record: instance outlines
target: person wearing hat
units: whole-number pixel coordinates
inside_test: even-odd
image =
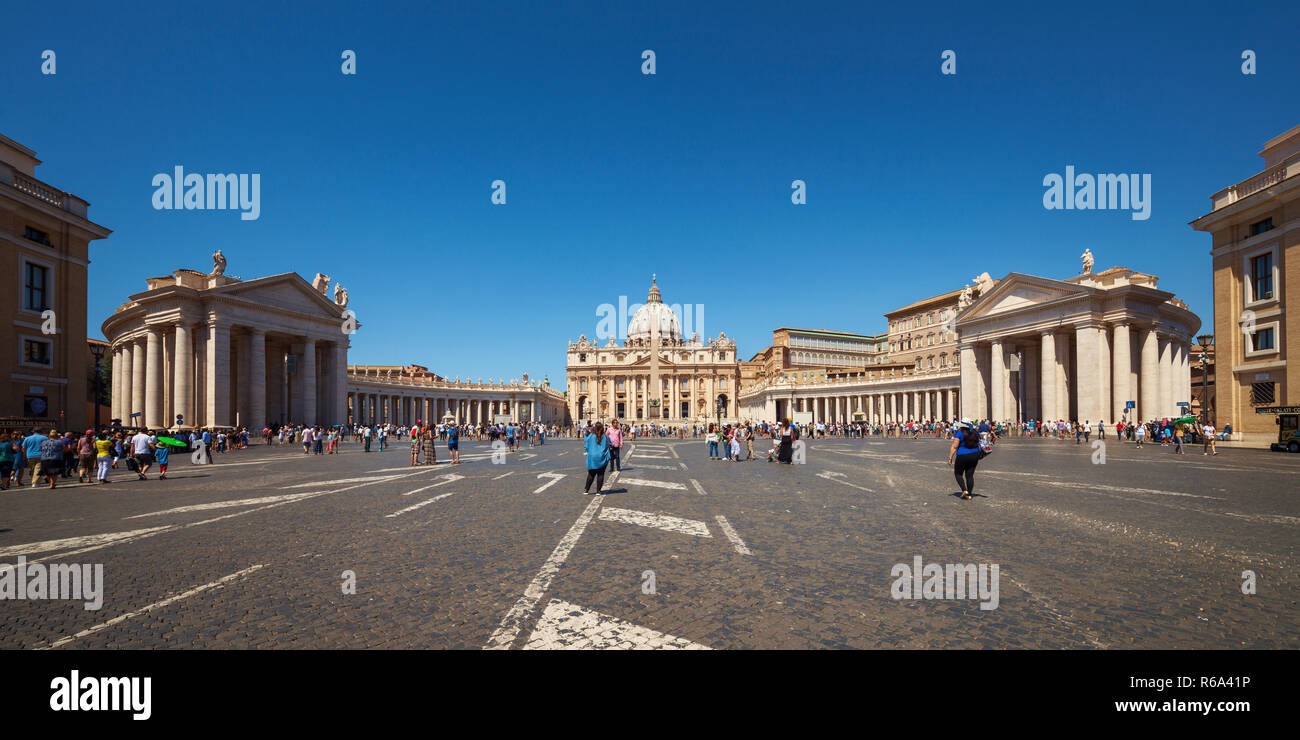
[[[974,485],[974,471],[982,455],[979,435],[969,418],[963,418],[956,426],[948,457],[947,464],[954,466],[954,475],[961,491],[960,498],[964,500],[970,500]]]

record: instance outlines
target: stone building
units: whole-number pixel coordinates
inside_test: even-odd
[[[697,337],[687,340],[682,335],[680,320],[663,301],[657,283],[653,281],[646,302],[630,319],[625,342],[618,345],[612,335],[603,346],[583,335],[567,349],[566,373],[568,412],[574,423],[615,418],[631,422],[685,423],[718,419],[720,405],[722,421],[736,421],[739,366],[735,343],[723,334],[703,342]]]
[[[112,231],[88,219],[88,202],[36,178],[34,169],[41,163],[33,150],[0,135],[0,274],[9,274],[11,289],[0,291],[0,315],[7,316],[0,328],[0,428],[85,429],[94,416],[87,414],[88,380],[94,360],[87,346],[87,288],[90,242],[108,237]]]
[[[1092,274],[1089,252],[1084,273],[1062,281],[1011,272],[956,315],[956,326],[960,351],[961,415],[973,418],[1098,421],[1145,420],[1183,415],[1178,402],[1190,403],[1191,365],[1190,349],[1201,323],[1182,301],[1157,288],[1157,277],[1118,267]]]
[[[481,424],[492,423],[503,416],[514,422],[538,422],[561,425],[566,424],[566,409],[564,395],[551,387],[548,379],[538,384],[523,373],[522,379],[478,381],[442,378],[418,366],[357,366],[348,368],[348,404],[350,421],[361,424],[386,423],[409,425],[419,421]]]
[[[244,281],[224,274],[225,258],[218,250],[211,274],[182,269],[163,277],[148,278],[146,291],[132,295],[102,325],[103,332],[113,350],[113,415],[126,425],[155,428],[242,427],[257,431],[269,424],[299,423],[327,425],[346,422],[348,330],[357,326],[346,308],[346,294],[333,301],[326,296],[326,277],[318,275],[314,286],[294,272]]]
[[[1263,171],[1212,195],[1212,211],[1190,223],[1194,229],[1210,233],[1214,296],[1213,342],[1217,373],[1215,404],[1217,427],[1232,423],[1237,440],[1260,447],[1278,439],[1276,408],[1300,405],[1300,321],[1287,319],[1286,308],[1300,306],[1300,125],[1268,141],[1259,155],[1264,158]]]

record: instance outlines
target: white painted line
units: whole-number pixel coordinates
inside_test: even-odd
[[[613,508],[605,508],[601,510],[599,518],[605,521],[613,521],[661,529],[672,532],[708,538],[712,536],[704,522],[661,514],[652,514],[645,512],[627,509]]]
[[[596,496],[585,509],[558,544],[520,598],[502,620],[501,624],[488,640],[485,649],[508,649],[522,630],[524,621],[531,613],[542,596],[549,588],[552,579],[564,562],[594,516],[604,496]]]
[[[40,649],[51,649],[59,647],[72,641],[98,632],[131,618],[168,605],[210,589],[219,587],[263,568],[265,564],[259,564],[236,572],[209,583],[196,587],[184,592],[153,603],[134,611],[125,613],[72,635],[62,638],[51,644]]]
[[[437,487],[451,483],[464,478],[464,476],[453,473],[449,473],[437,477],[441,481],[436,483],[403,493],[402,496],[407,496],[427,490],[431,488]]]
[[[874,492],[873,490],[859,485],[846,480],[842,480],[844,474],[831,471],[820,473],[816,476],[829,480],[835,481],[866,492]]]
[[[515,471],[511,471],[495,477],[491,479],[493,480],[499,480],[512,474]]]
[[[249,509],[208,519],[181,525],[170,525],[144,530],[139,530],[135,533],[126,533],[121,537],[115,537],[106,541],[93,542],[73,550],[61,552],[38,558],[29,558],[29,563],[41,562],[55,557],[66,558],[118,544],[133,542],[167,532],[201,526],[293,503],[293,501],[280,501]],[[297,500],[306,500],[313,497],[352,490],[368,485],[363,483],[332,490],[320,491]],[[31,545],[19,545],[7,549],[19,554],[26,552]],[[407,477],[428,471],[415,471],[397,477]],[[100,537],[98,534],[91,537]]]
[[[664,465],[656,465],[652,464],[638,463],[637,468],[641,468],[663,470],[677,470],[678,468],[674,466]]]
[[[0,548],[0,557],[60,550],[95,545],[107,545],[119,540],[125,540],[172,528],[171,526],[157,527],[52,540],[43,541]]]
[[[743,541],[722,514],[715,517],[725,535],[731,542],[736,550],[739,554],[748,555],[752,554]]]
[[[324,485],[340,484],[362,482],[380,482],[395,479],[401,476],[390,474],[384,475],[332,480],[327,480],[310,482],[283,486],[278,487],[282,490],[300,488],[318,487]]]
[[[712,648],[679,637],[649,629],[618,618],[553,598],[544,611],[524,648],[528,650],[549,649],[672,649],[707,650]]]
[[[686,463],[682,462],[677,463],[679,464],[680,468],[684,471],[688,469]]]
[[[282,502],[286,503],[319,495],[319,491],[306,493],[289,494],[258,498],[219,501],[185,506],[164,510],[125,517],[123,519],[130,519],[157,516],[161,515],[199,511]]]
[[[685,484],[674,482],[657,481],[633,478],[626,478],[621,481],[626,485],[636,485],[648,487],[653,487],[677,490],[686,490]]]
[[[668,447],[669,451],[671,452],[673,457],[679,459],[680,457],[676,449],[676,445]]]
[[[437,501],[449,497],[456,492],[447,492],[416,504],[399,510],[391,514],[385,515],[385,518],[393,518],[401,515],[421,508]]]
[[[690,479],[691,484],[700,495],[707,495],[706,492],[698,481],[694,479]]]
[[[538,474],[537,478],[550,477],[550,481],[535,489],[533,493],[540,493],[553,485],[566,476],[565,474],[550,472],[545,472]]]

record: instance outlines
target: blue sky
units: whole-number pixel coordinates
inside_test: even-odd
[[[705,3],[343,3],[69,4],[18,4],[5,11],[15,32],[0,49],[0,132],[38,151],[41,179],[90,200],[92,218],[115,232],[92,246],[89,316],[92,332],[147,277],[183,267],[207,270],[218,247],[240,277],[321,271],[344,282],[363,328],[354,335],[351,363],[419,363],[450,377],[548,377],[561,388],[566,342],[595,332],[599,304],[643,299],[654,272],[667,302],[704,304],[706,333],[728,332],[746,357],[766,346],[777,326],[883,332],[883,312],[961,285],[979,273],[1024,272],[1062,279],[1078,273],[1082,249],[1092,248],[1100,270],[1118,264],[1154,274],[1211,324],[1209,238],[1186,224],[1208,210],[1212,192],[1259,172],[1261,144],[1300,122],[1300,53],[1276,23],[1292,14],[1289,4],[1117,3],[1053,9],[1043,4]],[[189,172],[261,173],[261,217],[245,222],[234,212],[153,210],[152,176],[180,164]],[[1124,211],[1046,211],[1042,178],[1068,165],[1082,172],[1151,173],[1153,202],[1150,220],[1135,221]],[[357,76],[340,74],[342,50],[357,52]],[[1241,75],[1242,50],[1257,52],[1258,74]],[[793,179],[807,182],[807,205],[790,204]],[[957,53],[957,75],[940,75],[940,53]],[[44,49],[57,53],[57,75],[39,73]],[[640,74],[643,49],[656,51],[656,75]],[[489,202],[495,179],[506,181],[507,205]]]

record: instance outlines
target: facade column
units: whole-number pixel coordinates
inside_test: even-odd
[[[1172,367],[1173,363],[1173,345],[1172,338],[1168,334],[1160,333],[1158,339],[1159,365],[1158,363],[1159,377],[1158,381],[1160,392],[1157,416],[1162,417],[1171,416],[1174,401],[1172,397],[1173,385]]]
[[[1075,326],[1077,376],[1075,386],[1076,390],[1078,422],[1094,424],[1103,417],[1106,406],[1102,399],[1105,395],[1106,376],[1102,372],[1101,354],[1102,328],[1094,323],[1086,323]]]
[[[146,348],[144,340],[138,338],[133,340],[131,376],[132,380],[130,413],[139,413],[145,411],[146,370]],[[135,427],[141,426],[146,422],[142,413],[141,417],[124,420],[124,425]]]
[[[124,375],[123,368],[123,349],[119,346],[113,348],[112,361],[112,382],[110,416],[118,419],[122,419],[122,411],[123,379]]]
[[[302,358],[299,368],[302,400],[302,423],[309,426],[317,425],[317,406],[316,345],[313,339],[304,339]]]
[[[1057,404],[1057,387],[1058,373],[1056,355],[1056,342],[1054,332],[1044,330],[1041,334],[1040,369],[1040,382],[1041,416],[1040,421],[1055,421],[1061,418]],[[963,386],[963,397],[967,391]]]
[[[1000,421],[1006,419],[1007,397],[1007,391],[1008,387],[1006,365],[1006,355],[1002,339],[995,339],[991,341],[990,392],[990,407],[989,418],[995,421]]]
[[[1135,423],[1157,417],[1160,396],[1159,381],[1159,340],[1154,328],[1143,329],[1141,336],[1140,375],[1139,383],[1140,401],[1133,418]]]
[[[961,343],[959,347],[960,365],[960,379],[962,408],[959,416],[972,419],[977,422],[985,416],[979,400],[982,396],[983,381],[980,364],[977,360],[975,344],[967,341]]]
[[[208,334],[205,367],[205,387],[206,413],[203,426],[212,427],[230,427],[229,358],[229,327],[214,319],[209,319],[207,326]]]
[[[952,389],[947,389],[947,413],[945,420],[951,421],[955,418],[960,418],[960,416],[957,412],[955,401],[955,391]]]
[[[183,418],[182,427],[196,427],[194,396],[194,362],[193,339],[190,325],[183,320],[175,326],[174,354],[175,362],[173,386],[175,413]]]
[[[1118,322],[1112,328],[1112,394],[1111,421],[1115,422],[1125,417],[1127,400],[1136,400],[1131,383],[1132,367],[1130,328],[1127,322]]]
[[[266,381],[267,373],[265,351],[265,331],[255,328],[251,330],[249,344],[249,376],[244,383],[249,397],[248,409],[249,411],[248,430],[251,436],[259,434],[267,424],[266,411]]]

